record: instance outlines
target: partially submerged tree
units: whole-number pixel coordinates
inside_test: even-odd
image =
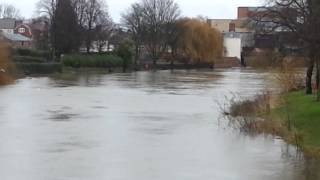
[[[123,66],[123,72],[127,72],[126,71],[128,67],[131,63],[133,55],[132,47],[132,43],[129,41],[125,41],[121,42],[119,46],[116,50],[117,55],[123,59],[123,63],[122,68]]]

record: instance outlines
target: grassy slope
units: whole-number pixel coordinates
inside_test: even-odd
[[[289,110],[290,114],[289,116],[295,129],[300,133],[302,133],[303,137],[303,144],[304,148],[309,149],[309,148],[314,149],[320,149],[320,102],[316,102],[314,96],[307,96],[301,91],[288,94],[287,99],[288,97]],[[283,119],[287,119],[286,107],[282,106],[273,110],[273,115],[279,116]]]

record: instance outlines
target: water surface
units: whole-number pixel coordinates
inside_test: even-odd
[[[308,168],[291,147],[278,138],[263,136],[252,137],[240,133],[227,127],[225,122],[221,122],[219,104],[223,104],[226,96],[230,97],[232,93],[238,93],[242,96],[249,97],[263,90],[267,73],[260,73],[236,69],[225,71],[175,71],[141,72],[122,74],[66,74],[59,76],[21,79],[15,85],[0,88],[0,180],[130,180],[269,180],[316,179],[317,168]]]

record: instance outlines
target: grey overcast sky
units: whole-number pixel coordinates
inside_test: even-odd
[[[262,0],[176,0],[180,7],[184,16],[195,17],[199,15],[210,18],[235,18],[237,14],[237,6],[256,6],[261,4]],[[0,3],[11,4],[17,7],[20,11],[23,17],[28,18],[35,16],[36,4],[39,0],[0,0]],[[138,0],[106,0],[109,10],[110,14],[115,21],[119,22],[120,18],[120,14],[128,8],[130,4]]]

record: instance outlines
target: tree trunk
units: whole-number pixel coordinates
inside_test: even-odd
[[[86,50],[89,55],[90,52],[90,43],[88,41],[86,44]]]
[[[134,62],[135,68],[137,68],[139,56],[139,45],[136,45],[135,48],[135,57]]]
[[[157,65],[157,60],[154,56],[153,61],[153,63],[154,69]]]
[[[319,90],[320,84],[320,70],[319,65],[319,61],[317,58],[316,63],[316,91],[317,95],[316,93],[317,101],[320,101],[320,94]]]
[[[310,59],[307,71],[306,78],[306,94],[312,94],[312,78],[314,66],[314,57],[310,57],[312,58]]]

